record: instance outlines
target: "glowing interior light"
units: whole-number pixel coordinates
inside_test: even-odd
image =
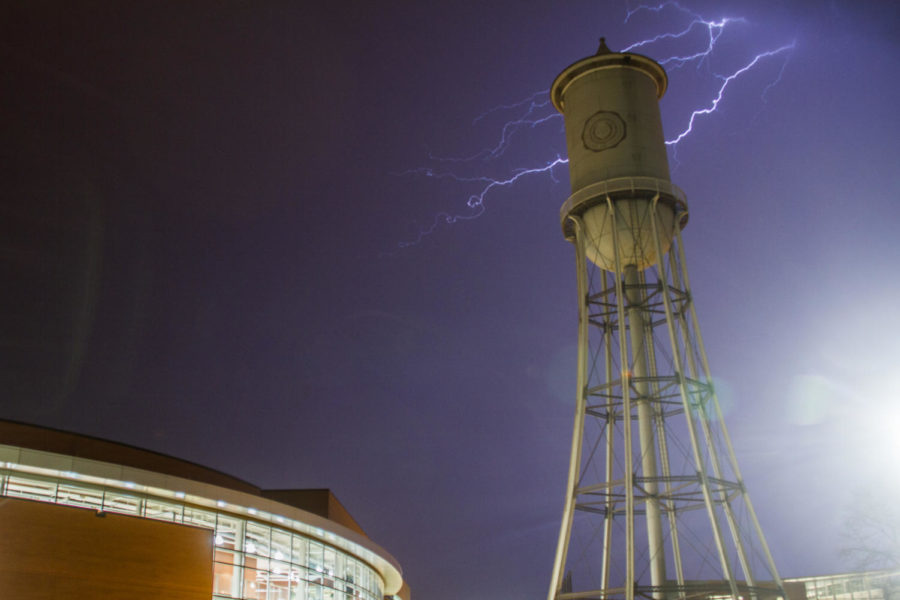
[[[256,509],[252,508],[248,508],[248,513],[252,515],[256,515],[257,513]]]
[[[246,547],[246,551],[251,553],[255,553],[256,552],[256,548],[255,544],[251,542],[247,542]]]
[[[217,535],[215,539],[215,544],[218,545],[223,545],[224,543],[224,539],[221,535]]]
[[[176,491],[174,494],[176,498],[182,499],[185,498],[185,493],[180,491]]]
[[[226,505],[225,501],[221,500],[218,500],[216,504],[217,504],[218,507],[225,507]]]
[[[283,553],[279,551],[276,551],[275,556],[276,559],[279,560],[283,559]]]
[[[133,482],[124,482],[125,487],[129,488],[130,489],[134,489],[136,486],[137,485]]]

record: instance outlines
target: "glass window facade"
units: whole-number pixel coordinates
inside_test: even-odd
[[[8,468],[0,470],[0,495],[191,525],[213,530],[214,547],[213,599],[266,600],[383,600],[383,581],[376,571],[353,555],[290,529],[251,519],[225,511],[199,507],[167,498],[160,498],[115,487],[94,485],[29,473],[22,473]]]
[[[879,572],[867,573],[863,572],[810,578],[804,578],[807,600],[884,600],[886,596],[885,591],[895,587],[900,576],[900,572],[891,573]]]

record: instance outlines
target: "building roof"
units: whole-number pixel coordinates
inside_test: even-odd
[[[365,536],[365,532],[330,490],[325,488],[319,489],[264,490],[253,484],[211,468],[161,453],[86,435],[9,420],[0,419],[0,443],[35,450],[115,464],[173,476],[234,490],[273,500],[326,518]]]

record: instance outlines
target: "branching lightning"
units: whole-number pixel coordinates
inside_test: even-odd
[[[478,218],[484,213],[486,196],[497,188],[512,186],[528,175],[548,174],[553,178],[555,168],[569,161],[558,155],[533,166],[509,169],[506,176],[464,175],[457,169],[466,168],[477,173],[500,169],[495,161],[505,154],[523,135],[522,131],[535,130],[562,118],[549,103],[548,90],[542,90],[514,103],[496,106],[477,116],[471,123],[474,127],[492,116],[513,113],[501,124],[495,142],[471,155],[447,158],[429,153],[428,159],[440,167],[425,167],[406,171],[400,174],[450,180],[460,184],[476,185],[477,191],[469,195],[462,210],[458,212],[438,212],[427,227],[421,228],[413,239],[397,243],[400,249],[416,245],[441,226]],[[716,56],[717,45],[724,34],[735,26],[748,23],[742,17],[723,17],[716,20],[706,19],[673,0],[654,5],[640,5],[626,11],[624,23],[628,23],[639,13],[646,12],[653,16],[668,12],[678,13],[689,21],[678,30],[665,32],[635,42],[620,51],[627,52],[646,49],[658,44],[677,43],[688,47],[695,45],[699,32],[705,32],[700,50],[675,53],[657,61],[671,71],[693,63],[697,69],[704,65],[711,70],[710,61]],[[731,83],[766,60],[781,54],[784,58],[778,74],[762,91],[761,100],[765,102],[767,93],[780,82],[795,42],[759,52],[743,65],[728,74],[709,73],[718,82],[708,102],[692,111],[683,130],[665,143],[672,150],[693,133],[696,122],[718,110]],[[546,141],[541,146],[551,147]]]
[[[500,105],[490,109],[481,114],[472,121],[473,126],[492,113],[504,110],[516,109],[527,104],[531,104],[531,108],[546,106],[550,102],[547,98],[549,90],[541,90],[518,102],[506,105]],[[537,102],[543,97],[544,102]]]
[[[741,75],[754,67],[762,59],[782,53],[794,49],[796,44],[793,42],[775,49],[757,54],[751,61],[728,76],[717,75],[722,81],[717,94],[708,107],[694,110],[689,119],[687,127],[676,137],[665,142],[668,145],[672,146],[677,144],[692,132],[695,119],[699,116],[710,114],[716,110],[724,95],[725,91],[729,84]],[[783,67],[774,83],[768,85],[763,92],[763,98],[768,90],[781,79]]]
[[[466,203],[471,212],[467,214],[458,214],[452,215],[445,212],[438,213],[429,227],[421,230],[415,240],[398,242],[399,247],[404,248],[418,244],[425,237],[431,234],[442,223],[453,224],[461,220],[469,220],[479,217],[484,211],[484,198],[493,188],[513,185],[520,179],[528,175],[546,173],[551,173],[554,168],[560,165],[568,163],[568,159],[557,156],[555,159],[539,167],[516,169],[511,177],[504,179],[496,179],[485,176],[481,177],[461,177],[449,172],[435,172],[430,169],[419,169],[414,171],[429,177],[440,178],[450,178],[458,182],[476,182],[484,184],[478,193],[470,195]]]
[[[429,159],[438,162],[453,162],[462,163],[474,161],[480,159],[487,160],[497,158],[502,155],[509,146],[513,135],[519,130],[528,127],[532,128],[561,117],[559,113],[554,112],[548,115],[534,116],[538,111],[546,108],[551,104],[548,98],[545,102],[525,101],[512,105],[495,108],[491,112],[503,109],[514,108],[528,104],[528,110],[520,117],[506,122],[503,126],[497,143],[490,147],[485,148],[472,155],[464,157],[440,157],[429,153]],[[538,93],[548,96],[549,90]],[[473,123],[484,117],[487,113],[476,119]]]

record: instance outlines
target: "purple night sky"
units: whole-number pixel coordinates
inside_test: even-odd
[[[521,116],[527,106],[479,114],[545,90],[565,66],[594,52],[602,34],[614,51],[655,35],[685,30],[693,17],[674,6],[627,15],[626,1],[446,3],[170,2],[4,1],[0,10],[2,157],[2,363],[2,417],[104,437],[193,460],[270,488],[330,487],[374,540],[400,560],[415,597],[429,600],[539,598],[546,594],[562,507],[574,405],[576,316],[574,251],[559,232],[558,209],[569,193],[566,165],[488,191],[480,217],[447,224],[440,214],[473,215],[465,201],[484,186],[435,174],[504,179],[557,158],[566,149],[559,118],[515,129],[503,156],[451,163],[434,157],[468,157],[497,144],[504,122]],[[693,110],[708,107],[725,77],[762,52],[795,43],[730,82],[714,114],[697,116],[693,131],[670,152],[673,182],[686,191],[692,215],[683,236],[702,330],[741,468],[783,577],[842,572],[841,529],[855,494],[900,487],[900,366],[900,85],[900,6],[875,0],[686,2],[682,5],[709,20],[731,17],[709,58],[669,69],[670,89],[661,104],[667,139],[684,130]],[[657,60],[701,51],[708,44],[707,27],[697,26],[684,37],[635,49]]]

